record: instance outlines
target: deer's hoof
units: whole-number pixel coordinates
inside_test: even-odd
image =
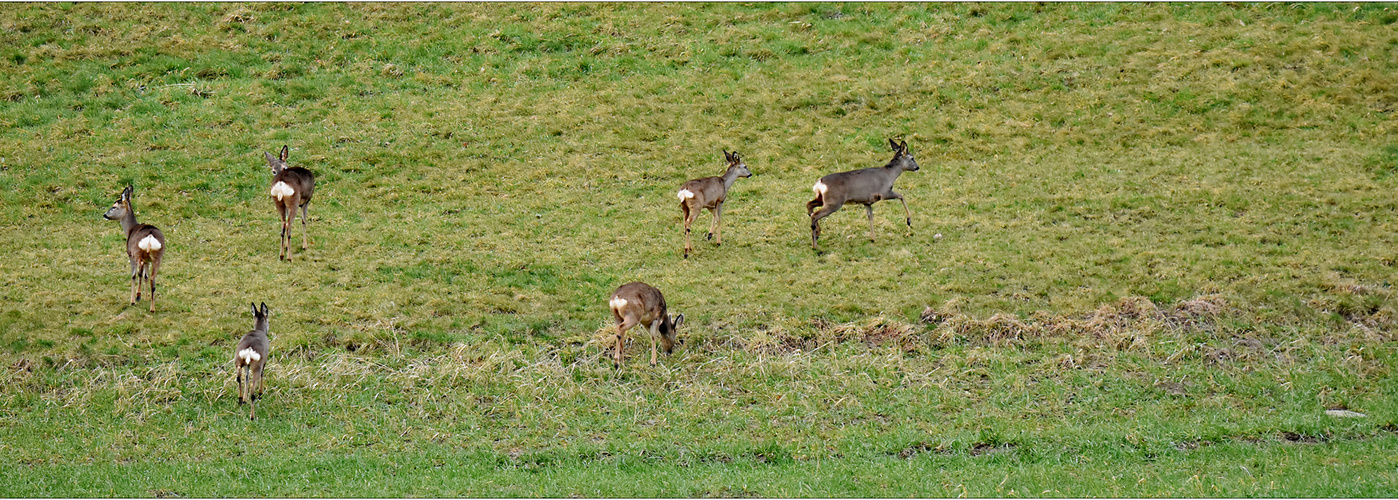
[[[706,239],[711,240],[713,239],[713,233],[711,232],[706,234]]]

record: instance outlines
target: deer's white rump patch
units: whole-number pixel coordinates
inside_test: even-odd
[[[279,201],[289,197],[295,194],[294,189],[285,182],[280,181],[271,187],[271,196],[275,197]]]
[[[162,249],[161,243],[152,235],[148,235],[137,243],[138,248],[147,252],[151,252]]]
[[[237,356],[242,360],[245,365],[262,359],[260,354],[250,347],[237,352]]]
[[[812,188],[814,192],[818,194],[823,195],[827,192],[828,188],[823,182],[817,181]]]
[[[695,194],[691,191],[687,189],[682,189],[677,193],[677,197],[682,201],[695,197]]]
[[[619,309],[627,305],[628,301],[623,298],[618,297],[610,300],[609,304],[612,309]]]

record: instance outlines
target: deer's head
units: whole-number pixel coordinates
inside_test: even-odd
[[[264,152],[264,156],[274,176],[287,168],[288,147],[284,145],[279,154],[279,156],[274,156],[270,153]]]
[[[916,171],[920,169],[913,156],[909,153],[906,141],[899,143],[890,139],[889,143],[895,154],[894,159],[890,161],[889,166],[900,168],[905,171]]]
[[[725,158],[729,165],[728,169],[731,173],[736,169],[737,176],[747,178],[752,176],[752,173],[741,159],[737,151],[730,153],[724,150]]]
[[[133,191],[133,186],[127,186],[120,195],[119,199],[104,213],[104,218],[111,220],[121,220],[131,212],[131,207],[130,198]]]

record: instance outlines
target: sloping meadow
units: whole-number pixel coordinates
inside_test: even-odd
[[[6,246],[0,314],[0,454],[25,473],[4,475],[2,491],[20,495],[818,495],[1375,495],[1393,491],[1393,429],[1395,204],[1398,11],[1390,4],[1015,4],[2,4],[0,12],[0,243]],[[897,180],[914,216],[910,231],[897,204],[876,204],[873,243],[861,206],[825,218],[820,251],[812,251],[804,205],[822,174],[885,164],[889,138],[906,140],[922,169]],[[606,294],[636,279],[660,287],[673,311],[686,313],[683,346],[651,368],[638,330],[619,371],[604,357],[612,322]],[[128,183],[139,220],[159,226],[169,239],[155,315],[127,305],[129,278],[120,226],[99,216]],[[264,153],[290,146],[290,163],[317,173],[307,249],[280,263]],[[701,240],[706,214],[696,222],[695,254],[684,260],[676,188],[687,179],[723,173],[723,150],[739,151],[754,175],[733,185],[724,210],[724,246]],[[252,325],[248,302],[270,305],[273,352],[257,423],[236,405],[230,349]],[[227,472],[240,467],[275,478],[242,484]],[[257,465],[246,438],[270,444]],[[1356,410],[1364,418],[1331,418],[1325,410]],[[459,472],[446,484],[429,481],[444,468]],[[611,472],[635,481],[597,482]],[[534,490],[539,472],[556,480]]]

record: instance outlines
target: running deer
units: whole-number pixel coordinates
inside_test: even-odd
[[[269,333],[268,307],[262,302],[260,311],[257,304],[252,304],[252,310],[255,317],[254,329],[245,334],[235,348],[235,356],[234,360],[239,393],[239,405],[251,403],[250,420],[255,420],[255,408],[256,400],[261,397],[263,386],[263,370],[267,359],[270,346],[268,337]]]
[[[633,282],[620,286],[610,297],[609,306],[618,324],[617,328],[614,367],[619,368],[623,361],[624,332],[638,323],[648,328],[651,335],[651,366],[657,363],[657,338],[667,355],[672,353],[677,341],[677,329],[684,323],[684,315],[673,316],[669,315],[664,298],[658,289],[641,282]]]
[[[303,225],[303,251],[308,248],[307,224],[307,212],[314,190],[314,175],[310,170],[300,167],[287,167],[288,147],[284,145],[278,157],[274,157],[271,153],[263,152],[273,174],[271,196],[281,218],[280,254],[278,259],[291,260],[291,243],[292,233],[291,224],[295,218],[297,206],[301,211],[301,218]]]
[[[725,158],[729,165],[723,176],[714,176],[691,180],[683,184],[677,194],[683,214],[685,240],[684,259],[692,252],[690,233],[690,225],[699,216],[700,210],[706,208],[711,211],[713,218],[707,238],[712,239],[716,238],[716,245],[721,245],[721,212],[728,190],[739,177],[751,177],[751,172],[742,161],[737,152],[730,153],[724,150]]]
[[[120,221],[126,237],[126,247],[131,267],[131,294],[130,305],[139,303],[143,280],[149,280],[150,288],[150,312],[155,313],[155,280],[163,255],[165,240],[162,232],[154,226],[137,222],[131,202],[133,187],[128,185],[121,194],[119,199],[104,214],[105,219]]]
[[[920,170],[913,156],[909,154],[906,142],[897,143],[890,139],[889,143],[895,154],[893,159],[884,166],[830,174],[821,178],[813,187],[816,197],[806,205],[811,220],[812,238],[812,248],[816,249],[820,232],[819,221],[840,209],[843,205],[853,203],[863,204],[866,208],[870,227],[870,241],[874,241],[872,203],[888,199],[898,199],[903,205],[908,226],[911,231],[911,217],[903,196],[892,190],[893,184],[902,172]],[[818,212],[813,209],[823,206]]]

